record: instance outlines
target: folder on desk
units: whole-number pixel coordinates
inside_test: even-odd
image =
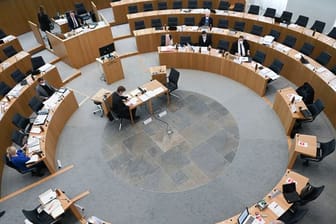
[[[41,205],[45,205],[52,200],[54,200],[57,196],[56,192],[51,189],[50,189],[45,192],[39,195],[39,197],[38,197],[41,204]]]
[[[31,159],[27,161],[26,162],[25,164],[33,163],[37,162],[39,158],[38,155],[35,154],[29,158]]]
[[[34,121],[34,123],[32,124],[36,125],[40,125],[44,124],[47,118],[48,114],[41,114],[43,115],[38,115]]]

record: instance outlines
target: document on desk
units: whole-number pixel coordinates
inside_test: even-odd
[[[160,94],[164,92],[164,89],[161,87],[159,87],[153,90],[153,94],[156,95]]]
[[[139,96],[140,100],[144,102],[150,99],[151,97],[148,96],[150,95],[146,93],[144,94],[143,94]]]
[[[333,80],[329,82],[329,86],[335,91],[336,91],[336,79]]]
[[[278,217],[280,217],[285,211],[278,203],[274,202],[273,202],[267,206],[269,207],[268,208]]]
[[[33,136],[29,136],[28,141],[27,139],[27,143],[28,147],[32,147],[40,144],[40,139],[36,137]]]
[[[41,205],[45,205],[52,200],[54,200],[55,199],[57,195],[56,192],[51,189],[50,189],[45,192],[39,195],[38,197],[41,204]]]
[[[139,100],[135,97],[132,98],[125,103],[127,106],[135,105],[138,101]]]
[[[13,97],[17,98],[20,94],[21,90],[25,87],[23,85],[19,84],[18,84],[12,89],[11,89],[10,93],[9,91],[7,95],[13,96]]]
[[[30,154],[36,152],[41,152],[40,145],[36,145],[32,147],[28,147],[27,150],[27,152]]]
[[[33,163],[37,162],[39,158],[38,155],[34,154],[35,155],[31,156],[29,160],[28,161],[27,160],[25,164]]]
[[[45,64],[38,69],[40,72],[46,72],[50,70],[53,66],[52,64],[47,63]]]
[[[43,115],[38,115],[35,119],[33,124],[36,125],[40,125],[44,124],[47,118],[48,114],[41,114]]]

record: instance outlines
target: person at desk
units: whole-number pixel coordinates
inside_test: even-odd
[[[75,15],[74,11],[72,11],[69,13],[69,17],[67,17],[68,23],[69,26],[71,30],[74,30],[80,27],[81,25],[81,19],[76,15]]]
[[[239,39],[235,42],[232,45],[230,52],[232,54],[236,54],[234,55],[245,57],[250,55],[250,48],[249,43],[245,40],[243,36],[239,36]]]
[[[165,46],[172,46],[173,44],[173,39],[171,35],[172,34],[166,34],[165,37]]]
[[[117,91],[112,94],[112,109],[120,118],[131,119],[130,117],[129,108],[126,104],[125,106],[125,101],[127,100],[127,96],[125,96],[123,95],[126,90],[127,89],[123,86],[119,86],[117,89]],[[136,108],[135,108],[133,109],[132,110],[132,117],[134,118],[134,122],[135,121],[139,120],[140,116],[136,116]]]
[[[43,101],[48,99],[52,94],[58,90],[56,89],[49,84],[42,78],[38,78],[38,80],[39,84],[36,87],[36,92],[40,99],[43,100]]]
[[[44,173],[42,170],[42,169],[44,166],[45,165],[41,162],[39,162],[30,167],[28,167],[26,166],[26,162],[30,160],[30,157],[27,156],[23,150],[24,149],[28,146],[26,145],[19,149],[17,149],[13,146],[9,146],[7,149],[7,156],[9,160],[12,164],[14,166],[19,170],[23,171],[27,171],[29,169],[35,168],[32,170],[32,174],[40,177],[44,175]]]
[[[212,45],[212,40],[211,35],[206,33],[206,31],[202,31],[202,33],[199,37],[199,46],[203,46],[208,47]]]
[[[210,10],[206,10],[205,14],[206,15],[202,17],[199,23],[199,27],[205,26],[212,27],[213,25],[213,20],[210,16]]]
[[[38,15],[37,13],[38,20],[40,27],[40,29],[44,32],[49,31],[47,32],[51,32],[51,22],[49,17],[46,13],[44,7],[41,5],[40,4]],[[51,42],[50,44],[50,42],[48,38],[47,37],[49,45],[52,50]]]

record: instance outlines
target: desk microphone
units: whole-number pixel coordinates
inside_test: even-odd
[[[141,94],[143,94],[147,91],[145,90],[140,87],[137,88],[140,90]]]

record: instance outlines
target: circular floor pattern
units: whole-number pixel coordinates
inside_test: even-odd
[[[177,91],[179,98],[172,97],[170,106],[166,109],[166,97],[164,96],[153,101],[153,107],[156,115],[165,110],[168,114],[159,119],[157,115],[150,124],[144,125],[143,121],[149,117],[148,109],[143,105],[137,112],[141,117],[141,121],[132,126],[129,121],[125,121],[119,133],[117,123],[106,125],[104,132],[104,145],[102,149],[106,161],[115,175],[124,181],[145,190],[159,192],[178,192],[192,189],[208,183],[221,174],[234,158],[239,142],[239,132],[238,127],[233,117],[227,109],[213,99],[197,93],[184,91]]]

